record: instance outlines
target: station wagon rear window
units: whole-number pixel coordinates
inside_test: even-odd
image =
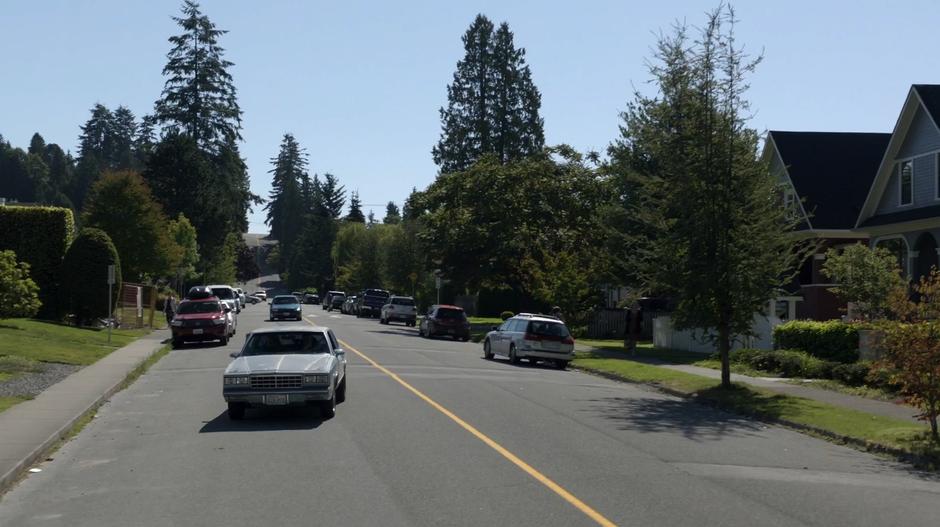
[[[262,333],[252,335],[242,352],[244,356],[291,354],[306,354],[329,353],[330,349],[326,336],[322,333],[300,332],[280,332],[276,333]]]
[[[560,337],[564,338],[569,336],[569,332],[566,326],[563,324],[551,322],[535,321],[531,321],[528,328],[528,332],[534,334],[543,336]]]
[[[395,305],[414,306],[415,304],[414,300],[410,298],[395,298],[391,300],[391,304]]]
[[[449,309],[443,308],[445,309],[437,309],[436,317],[440,319],[453,320],[464,320],[466,317],[465,312],[461,310]]]

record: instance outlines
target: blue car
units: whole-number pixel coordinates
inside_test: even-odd
[[[302,309],[300,304],[296,297],[292,295],[279,295],[274,297],[270,305],[269,314],[270,320],[289,319],[302,320]]]

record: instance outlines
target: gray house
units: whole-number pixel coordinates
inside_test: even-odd
[[[889,248],[896,254],[905,273],[914,280],[928,273],[931,267],[938,267],[938,241],[940,234],[940,148],[940,85],[913,85],[909,91],[885,153],[854,228],[869,235],[871,245]]]

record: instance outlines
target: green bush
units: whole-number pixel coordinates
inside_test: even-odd
[[[837,321],[818,322],[814,321],[791,321],[775,327],[773,336],[775,349],[798,349],[820,359],[844,363],[852,363],[858,360],[858,326]]]
[[[59,318],[64,308],[58,300],[62,297],[59,293],[59,277],[64,256],[74,236],[74,219],[71,209],[56,207],[32,207],[6,206],[0,208],[0,251],[12,250],[20,261],[29,264],[31,277],[39,288],[39,298],[42,303],[38,316],[42,318],[52,319]]]
[[[106,318],[108,314],[108,292],[107,269],[110,264],[116,265],[115,283],[112,289],[111,305],[113,306],[121,289],[121,274],[118,254],[111,240],[105,232],[98,229],[87,228],[82,230],[65,255],[63,270],[63,289],[71,312],[80,324],[88,324],[98,318]]]
[[[831,378],[832,370],[838,363],[822,360],[799,350],[781,350],[767,351],[752,349],[739,349],[731,352],[730,357],[731,362],[745,364],[753,368],[787,377],[821,378],[826,379]]]
[[[832,371],[832,378],[851,386],[860,386],[864,385],[871,369],[869,364],[864,362],[860,362],[853,364],[839,364],[834,367]]]
[[[501,312],[500,317],[502,320],[506,320],[514,316],[514,313],[511,311],[505,311]]]
[[[29,264],[17,261],[16,254],[12,251],[0,251],[0,318],[31,317],[37,313],[41,305],[38,296],[38,287],[30,277]]]

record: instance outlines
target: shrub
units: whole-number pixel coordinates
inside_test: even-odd
[[[505,311],[501,312],[500,317],[502,320],[506,320],[514,316],[514,313],[511,311]]]
[[[14,251],[0,251],[0,318],[25,317],[33,317],[39,309],[41,304],[38,295],[39,288],[29,275],[29,264],[17,261]]]
[[[59,301],[59,276],[64,256],[74,236],[74,219],[71,209],[56,207],[29,207],[7,206],[0,208],[0,251],[12,250],[20,261],[29,264],[31,277],[39,289],[39,299],[42,303],[38,316],[45,318],[58,318],[64,308]]]
[[[820,322],[812,321],[791,321],[775,327],[773,336],[775,348],[782,349],[798,349],[820,359],[845,363],[852,363],[858,360],[858,326],[837,321]]]
[[[730,362],[734,363],[751,364],[757,354],[762,353],[762,351],[760,350],[749,348],[742,348],[742,349],[731,350],[729,357]],[[719,359],[717,352],[713,358],[717,360]]]
[[[863,386],[868,377],[870,369],[870,364],[863,362],[852,364],[838,364],[832,368],[832,378],[851,386]]]
[[[82,230],[65,255],[63,278],[64,291],[70,310],[81,324],[86,324],[97,318],[108,316],[108,292],[107,267],[113,263],[116,267],[115,280],[110,301],[113,307],[121,288],[121,279],[120,262],[117,251],[106,233],[98,229],[87,228]]]
[[[786,377],[823,378],[831,378],[832,368],[839,363],[822,360],[799,350],[781,350],[767,351],[752,349],[739,349],[731,352],[730,360],[735,363],[745,364],[756,369],[773,373]]]

